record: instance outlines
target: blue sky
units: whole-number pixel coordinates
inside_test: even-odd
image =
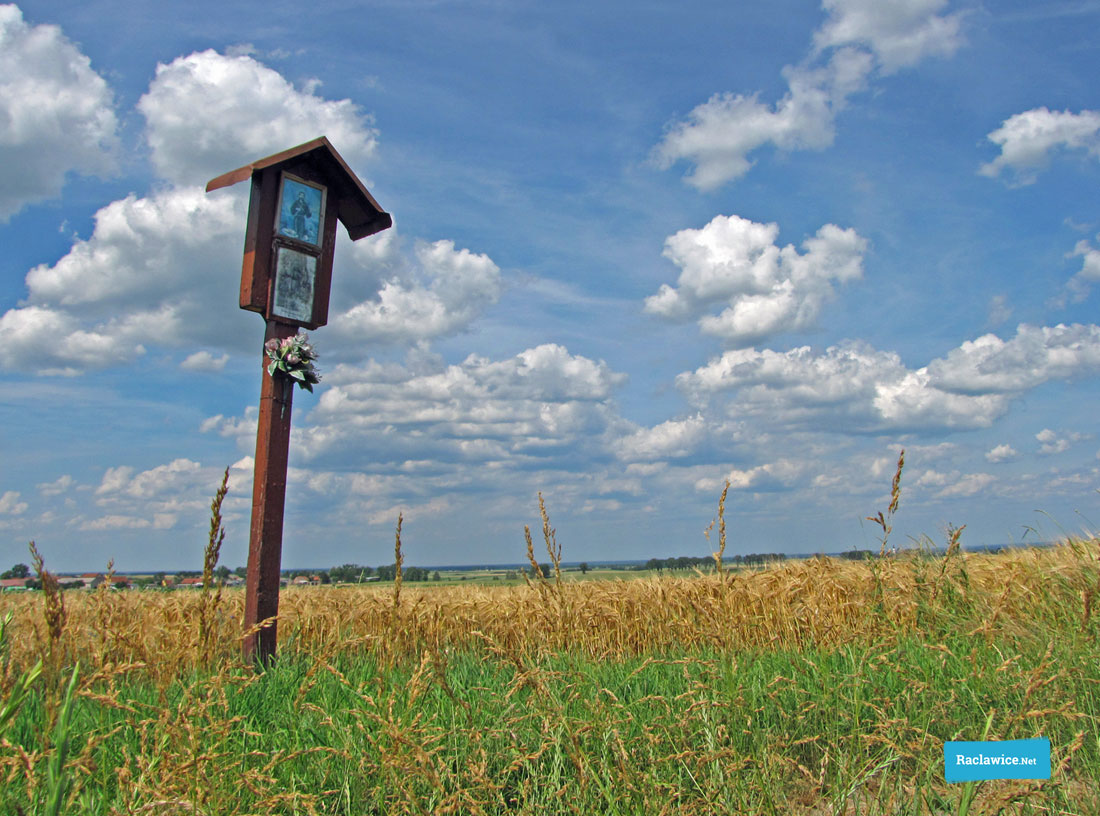
[[[899,450],[907,453],[893,543],[903,546],[965,523],[964,545],[994,544],[1079,532],[1100,515],[1098,458],[1100,190],[1100,3],[1090,0],[990,3],[950,0],[781,0],[765,3],[378,2],[162,4],[42,1],[0,6],[0,369],[0,565],[24,561],[31,538],[56,570],[200,568],[211,499],[225,467],[231,467],[223,564],[246,563],[263,323],[236,305],[248,185],[206,194],[202,185],[216,174],[325,134],[395,219],[393,230],[337,247],[329,324],[313,333],[323,379],[315,393],[296,395],[283,565],[389,564],[397,515],[403,512],[406,564],[521,562],[524,524],[536,525],[541,490],[569,561],[709,553],[704,533],[728,478],[728,554],[878,548],[876,529],[862,518],[885,508]]]

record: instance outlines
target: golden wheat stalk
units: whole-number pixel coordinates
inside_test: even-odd
[[[44,600],[44,618],[47,630],[49,654],[51,658],[59,654],[58,649],[64,631],[66,619],[66,613],[64,600],[58,579],[44,567],[44,561],[37,548],[33,539],[29,544],[29,548],[32,558],[32,562],[42,588]]]
[[[204,591],[212,586],[213,572],[216,567],[225,533],[222,523],[221,507],[228,490],[229,467],[227,467],[220,485],[211,504],[211,512],[209,536],[208,543],[204,551],[203,584]]]
[[[528,560],[532,567],[532,571],[535,577],[539,579],[544,579],[545,577],[541,568],[534,555],[533,544],[529,526],[525,524],[524,531],[526,544],[527,556]],[[523,577],[527,578],[526,572]]]
[[[401,550],[401,534],[403,518],[403,514],[399,512],[399,516],[396,529],[395,544],[395,569],[393,599],[393,607],[396,613],[400,603],[400,597],[402,582],[402,574],[403,556]]]
[[[880,526],[883,532],[879,556],[883,557],[886,553],[886,549],[889,537],[892,530],[892,519],[897,510],[900,499],[900,483],[904,462],[905,452],[903,448],[899,455],[891,490],[891,499],[885,514],[881,511],[876,515],[865,518],[874,522]]]
[[[728,492],[731,485],[730,481],[727,479],[720,497],[718,508],[719,538],[719,546],[717,551],[711,554],[715,561],[717,573],[720,577],[724,574],[722,558],[726,547],[726,525],[724,515],[724,510]],[[714,524],[713,520],[705,532],[708,541],[710,532]]]
[[[545,545],[554,569],[556,586],[560,589],[561,585],[561,573],[560,568],[562,547],[556,540],[556,530],[551,527],[541,490],[538,496]]]

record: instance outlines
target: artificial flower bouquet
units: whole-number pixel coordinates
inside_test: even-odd
[[[298,334],[281,340],[272,338],[265,343],[266,354],[271,360],[267,370],[269,375],[274,376],[276,371],[280,371],[297,383],[301,387],[311,392],[313,391],[313,385],[319,383],[320,375],[313,365],[318,356],[305,333]]]

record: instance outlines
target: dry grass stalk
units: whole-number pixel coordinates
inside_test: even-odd
[[[960,551],[960,537],[966,525],[957,528],[952,525],[948,525],[948,546],[946,550],[944,563],[946,566],[947,560],[958,555]]]
[[[1097,594],[1100,593],[1100,575],[1098,575],[1095,585],[1089,587],[1082,591],[1083,607],[1083,612],[1081,626],[1082,632],[1087,631],[1092,614],[1092,607]]]
[[[957,568],[960,573],[965,575],[965,567],[958,558],[961,552],[961,535],[966,525],[957,528],[949,524],[947,528],[947,536],[948,544],[944,556],[941,560],[939,573],[931,597],[934,602],[940,594],[942,589],[945,585],[947,570],[953,563],[958,564]],[[995,616],[1000,614],[996,611]]]
[[[726,525],[724,515],[724,509],[729,489],[731,485],[730,481],[727,479],[720,497],[718,508],[717,520],[719,527],[719,546],[717,551],[711,553],[715,561],[717,574],[720,576],[724,574],[723,561],[722,561],[726,544]],[[704,535],[709,543],[710,535],[716,521],[712,520],[710,524],[704,532]]]
[[[865,518],[879,525],[883,531],[879,556],[885,556],[887,543],[892,529],[892,519],[897,510],[900,499],[900,483],[904,462],[905,452],[903,448],[899,455],[891,491],[891,499],[885,514],[881,511],[876,515]]]
[[[542,570],[534,555],[533,544],[529,526],[525,524],[524,528],[527,556],[528,560],[532,567],[532,572],[535,578],[542,580],[546,578]],[[524,577],[527,577],[525,573]]]
[[[219,582],[217,589],[212,593],[214,575],[225,533],[222,523],[221,507],[228,490],[229,467],[227,467],[220,485],[211,504],[211,515],[208,542],[204,550],[203,579],[199,610],[199,630],[196,656],[201,660],[205,660],[209,652],[209,646],[212,635],[213,621],[222,598],[222,587]]]
[[[220,485],[211,504],[211,512],[210,527],[208,543],[204,551],[203,582],[204,591],[213,586],[213,573],[218,561],[221,547],[225,536],[225,531],[222,526],[221,506],[228,490],[229,467],[227,467]]]
[[[541,490],[538,494],[539,506],[545,545],[554,569],[556,587],[561,588],[561,573],[560,568],[562,548],[556,539],[556,531],[551,527]]]
[[[65,603],[58,579],[44,567],[44,561],[33,540],[28,544],[32,559],[32,564],[42,588],[44,606],[43,611],[48,637],[48,656],[53,668],[57,668],[61,655],[60,646],[65,627],[66,617]]]
[[[401,550],[401,534],[403,518],[403,514],[399,512],[399,516],[396,529],[395,542],[395,572],[393,592],[393,607],[395,614],[398,609],[400,604],[400,597],[402,582],[402,574],[403,556]]]
[[[120,645],[117,639],[117,632],[114,623],[117,614],[118,606],[113,584],[114,580],[114,562],[112,558],[108,563],[104,579],[95,592],[92,607],[92,617],[95,623],[93,629],[95,637],[99,645],[99,653],[96,657],[96,664],[101,665],[106,661],[119,659]]]

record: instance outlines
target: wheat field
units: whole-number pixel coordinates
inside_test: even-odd
[[[508,813],[709,814],[1096,814],[1100,810],[1100,538],[1070,538],[1057,546],[981,554],[964,552],[961,529],[950,530],[944,551],[885,552],[898,492],[897,476],[889,510],[871,519],[882,527],[883,553],[864,562],[820,557],[740,571],[723,568],[724,518],[713,570],[680,577],[563,582],[560,548],[540,500],[551,573],[517,586],[347,586],[289,588],[280,595],[278,659],[259,668],[241,660],[243,591],[208,586],[201,591],[60,591],[34,549],[43,592],[0,594],[0,812],[25,814],[504,814]],[[944,780],[943,743],[955,739],[1030,739],[1041,735],[1052,741],[1051,779],[947,785]],[[205,561],[208,578],[222,538],[214,518]],[[400,565],[400,526],[394,553]]]
[[[751,571],[627,580],[555,583],[552,578],[517,586],[403,586],[398,593],[385,586],[289,587],[280,593],[279,652],[289,657],[312,659],[340,653],[371,654],[386,662],[417,660],[424,651],[469,650],[537,657],[566,650],[595,659],[620,659],[677,650],[828,649],[887,642],[922,631],[928,616],[962,617],[970,635],[1026,634],[1036,616],[1066,614],[1065,604],[1074,603],[1083,629],[1090,625],[1100,545],[1093,541],[1074,541],[1052,548],[1013,550],[993,555],[961,553],[949,558],[905,557],[858,563],[821,556]],[[196,667],[233,664],[239,657],[244,595],[241,588],[217,592],[65,592],[64,622],[55,636],[50,630],[46,597],[38,593],[10,593],[0,596],[0,614],[13,614],[8,671],[21,670],[51,651],[64,664],[80,660],[84,666],[133,665],[162,683],[180,678]]]

